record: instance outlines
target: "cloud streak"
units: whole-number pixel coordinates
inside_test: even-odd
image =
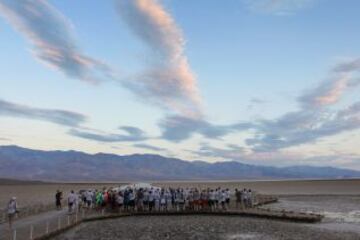
[[[271,121],[261,121],[256,129],[257,133],[254,138],[247,139],[246,143],[256,151],[263,152],[273,151],[284,148],[314,142],[321,138],[338,134],[347,131],[358,129],[360,128],[360,111],[356,106],[348,108],[347,111],[332,112],[324,111],[318,112],[312,111],[296,112],[284,115],[278,119]]]
[[[349,88],[350,84],[351,76],[348,74],[341,74],[341,75],[325,81],[316,88],[311,90],[307,92],[298,99],[306,106],[303,107],[318,107],[330,105],[337,103],[341,98],[346,90]]]
[[[349,72],[360,71],[360,58],[356,58],[339,64],[333,69],[335,72]]]
[[[346,91],[354,88],[360,85],[360,78],[354,78],[354,76],[360,69],[360,59],[358,58],[343,62],[338,64],[333,67],[331,73],[331,77],[320,83],[317,87],[307,91],[301,96],[298,98],[299,102],[303,104],[303,108],[314,107],[323,107],[327,106],[332,105],[340,101],[342,96],[346,93]]]
[[[305,92],[297,99],[301,107],[298,111],[285,114],[277,119],[273,120],[264,120],[258,121],[254,128],[257,133],[253,138],[247,139],[246,143],[256,151],[272,151],[293,146],[314,142],[321,138],[338,134],[347,131],[355,130],[360,128],[360,103],[355,103],[344,109],[336,110],[332,110],[331,107],[340,101],[345,94],[350,90],[354,89],[360,85],[360,80],[353,75],[360,69],[358,58],[338,64],[332,68],[331,73],[333,77],[322,82],[316,87]]]
[[[130,81],[129,86],[132,90],[153,103],[169,110],[174,111],[179,114],[196,118],[202,116],[201,98],[197,86],[195,77],[190,68],[184,49],[185,42],[181,31],[172,17],[157,0],[135,0],[131,1],[125,0],[116,0],[117,6],[119,14],[124,22],[130,27],[131,31],[151,49],[151,55],[150,66],[143,72],[137,75]]]
[[[277,15],[290,15],[297,11],[298,10],[305,8],[312,4],[315,0],[244,0],[245,3],[248,8],[252,11],[265,13],[269,13]]]
[[[139,144],[134,144],[133,147],[140,148],[153,151],[166,151],[166,149],[164,148],[159,147],[144,143],[137,143]]]
[[[95,141],[100,142],[134,142],[141,141],[149,139],[148,138],[144,132],[140,129],[135,127],[125,126],[123,126],[118,129],[125,133],[118,134],[110,133],[104,133],[96,131],[97,132],[87,130],[85,129],[75,128],[71,129],[68,133],[69,135],[74,136],[81,138]]]
[[[175,142],[179,142],[187,139],[191,137],[196,133],[201,135],[207,138],[218,139],[232,132],[237,131],[248,129],[252,127],[252,123],[243,123],[224,125],[216,125],[209,122],[203,119],[198,119],[188,118],[176,115],[172,116],[169,116],[161,121],[159,125],[162,130],[162,138],[171,141]]]
[[[360,156],[357,155],[338,153],[327,155],[308,156],[302,152],[283,152],[279,151],[263,152],[250,152],[246,151],[241,147],[237,147],[240,149],[230,147],[226,148],[222,148],[214,147],[208,144],[204,143],[200,147],[199,149],[194,151],[192,149],[190,152],[200,157],[213,157],[220,158],[226,160],[231,160],[238,161],[244,163],[278,166],[293,166],[294,161],[296,161],[297,165],[310,166],[338,165],[339,166],[352,169],[356,168],[359,169],[358,164],[359,159],[360,161]]]
[[[216,157],[229,160],[236,160],[244,156],[245,152],[243,151],[245,151],[243,147],[232,144],[228,145],[227,148],[220,148],[214,147],[206,143],[203,143],[198,150],[192,151],[190,151],[194,154],[204,157]]]
[[[7,138],[0,137],[0,141],[11,141],[11,139]]]
[[[112,70],[103,62],[85,55],[81,51],[78,47],[73,37],[72,31],[72,27],[68,19],[46,1],[44,0],[24,0],[20,1],[8,0],[0,0],[0,14],[19,32],[32,44],[34,56],[46,65],[59,71],[69,77],[83,80],[84,81],[95,83],[112,78]]]
[[[2,100],[0,100],[0,115],[5,116],[16,117],[30,119],[40,120],[66,126],[76,127],[83,123],[87,120],[86,116],[79,113],[64,110],[48,109],[36,108],[24,105],[22,105]]]

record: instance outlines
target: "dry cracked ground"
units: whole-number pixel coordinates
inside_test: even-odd
[[[284,239],[301,240],[305,239],[338,240],[360,240],[359,234],[348,232],[340,232],[314,227],[304,224],[286,222],[262,219],[238,217],[208,216],[144,216],[142,217],[130,217],[101,221],[86,223],[61,235],[53,238],[57,240],[112,240],[119,239],[154,240],[163,240],[167,239],[182,240],[211,240],[215,239],[228,240],[246,239],[261,240],[273,240]]]

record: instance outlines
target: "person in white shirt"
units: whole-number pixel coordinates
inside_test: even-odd
[[[155,209],[155,211],[159,211],[160,207],[160,195],[159,190],[156,189],[154,193]]]
[[[92,204],[92,198],[93,200],[92,192],[93,191],[89,190],[85,193],[85,198],[87,206],[87,208],[90,208]]]
[[[214,194],[216,194],[213,189],[211,189],[209,195],[209,202],[210,210],[212,211],[216,210],[215,209],[216,195]]]
[[[230,207],[230,203],[231,193],[229,189],[228,188],[225,190],[226,200],[226,206],[228,210]]]
[[[160,209],[161,211],[165,211],[166,209],[166,205],[167,201],[166,198],[166,194],[164,190],[162,188],[160,196]]]
[[[120,211],[122,211],[123,210],[124,200],[123,194],[120,190],[116,196],[116,202],[118,206],[119,210]]]
[[[225,190],[222,190],[220,193],[220,201],[222,210],[226,210],[226,194]]]
[[[129,197],[129,205],[132,211],[136,210],[135,209],[135,196],[136,198],[134,191],[131,189],[129,192],[128,199]]]
[[[167,211],[172,209],[172,196],[169,190],[166,190],[165,197],[166,195],[166,209]]]
[[[248,197],[247,190],[245,187],[242,191],[241,198],[241,202],[243,207],[246,208],[247,206],[247,199]]]
[[[77,199],[77,197],[73,190],[71,190],[70,194],[68,196],[68,212],[71,213],[72,213],[75,207]]]
[[[8,216],[9,228],[12,229],[13,223],[13,221],[15,217],[16,213],[18,213],[18,208],[16,200],[16,197],[12,197],[9,202],[7,206],[7,212]]]

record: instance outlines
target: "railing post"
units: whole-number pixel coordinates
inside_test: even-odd
[[[13,231],[13,240],[16,240],[17,236],[16,237],[17,233],[15,228]]]
[[[84,219],[85,215],[84,209],[82,209],[82,219]]]
[[[33,238],[33,229],[34,231],[33,226],[32,224],[30,227],[30,240],[34,239]]]
[[[67,216],[67,224],[69,227],[70,223],[70,216]]]
[[[46,234],[50,233],[49,232],[49,221],[47,221],[46,226]]]
[[[61,228],[61,220],[59,216],[58,221],[58,230],[62,229]]]
[[[76,213],[75,218],[75,223],[79,222],[78,221],[78,213]]]

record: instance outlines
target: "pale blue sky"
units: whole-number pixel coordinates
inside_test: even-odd
[[[232,159],[249,163],[281,166],[301,164],[324,165],[360,169],[360,152],[356,144],[360,139],[360,108],[355,104],[359,102],[360,40],[360,2],[356,0],[341,1],[337,0],[256,0],[252,1],[242,0],[164,0],[54,1],[20,1],[0,0],[1,71],[0,84],[0,100],[7,102],[0,105],[0,145],[14,144],[40,149],[74,149],[89,152],[111,152],[119,154],[144,153],[156,153],[190,160],[197,159],[212,161]],[[32,39],[32,31],[38,31],[35,39],[50,43],[60,43],[57,39],[47,40],[46,29],[54,29],[56,37],[74,43],[76,51],[95,61],[100,61],[110,68],[113,75],[109,78],[101,68],[99,74],[104,81],[95,84],[82,81],[82,74],[69,76],[66,72],[71,66],[58,69],[34,54],[41,51]],[[138,84],[147,73],[147,69],[161,72],[181,64],[170,57],[177,47],[182,48],[181,56],[188,61],[196,92],[184,90],[186,77],[179,75],[179,85],[171,83],[172,79],[155,80],[150,78],[152,88]],[[85,120],[76,125],[66,125],[29,112],[43,111],[51,116],[53,108],[87,116]],[[195,103],[193,96],[202,100],[202,106],[194,109],[202,116],[188,115],[172,106],[180,104],[186,108]],[[141,129],[143,133],[124,139],[120,126],[131,126]],[[160,11],[173,21],[170,25],[164,25],[156,11]],[[336,71],[337,67],[350,64],[351,69]],[[32,23],[38,11],[41,24]],[[185,41],[184,47],[176,40],[179,36]],[[351,115],[340,112],[351,107]],[[247,124],[247,127],[233,127],[238,123]],[[154,46],[153,40],[158,41],[159,52]],[[26,11],[28,18],[24,18],[20,11]],[[66,39],[66,31],[72,32],[70,38]],[[176,124],[167,122],[175,116]],[[45,16],[41,18],[42,11],[50,10]],[[163,90],[164,97],[153,89]],[[190,133],[185,137],[177,137],[184,132]],[[173,98],[178,90],[185,92]],[[136,86],[126,86],[129,80]],[[55,18],[45,21],[52,13]],[[342,74],[351,76],[344,80]],[[297,121],[292,126],[288,121]],[[291,112],[295,112],[294,116],[287,116]],[[154,151],[154,146],[162,149]],[[34,6],[35,12],[28,6]]]

